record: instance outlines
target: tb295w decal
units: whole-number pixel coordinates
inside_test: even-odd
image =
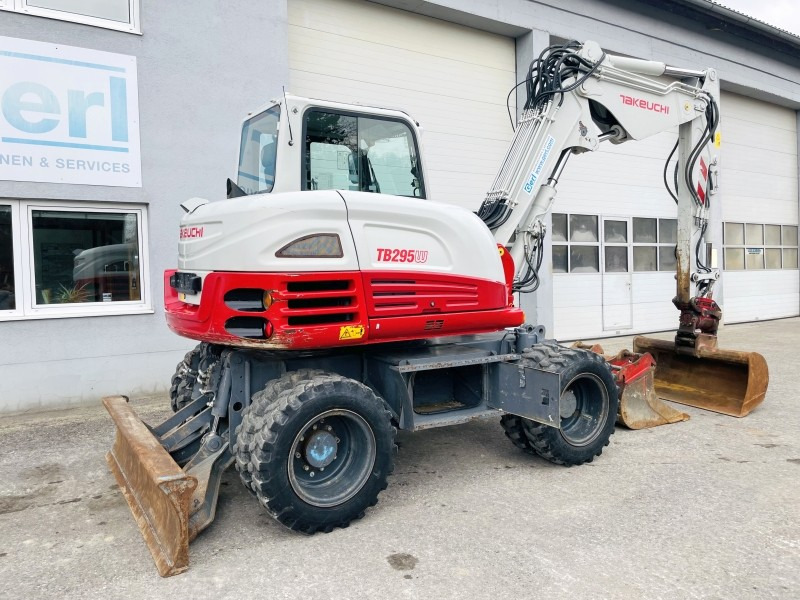
[[[426,263],[428,259],[428,251],[415,249],[403,249],[377,248],[377,262],[384,262],[419,263]]]

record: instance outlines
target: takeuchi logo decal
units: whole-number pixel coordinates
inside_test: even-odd
[[[647,101],[643,99],[621,94],[620,96],[624,105],[633,106],[646,110],[663,114],[668,115],[670,111],[670,107],[666,105],[658,103]]]
[[[181,227],[180,232],[180,240],[195,238],[202,238],[204,234],[204,227]]]

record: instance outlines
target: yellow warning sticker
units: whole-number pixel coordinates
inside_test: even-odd
[[[714,144],[717,149],[721,146],[721,132],[716,132],[715,137]]]
[[[365,332],[365,327],[362,325],[356,325],[354,326],[342,326],[340,329],[339,340],[359,339],[363,337]]]

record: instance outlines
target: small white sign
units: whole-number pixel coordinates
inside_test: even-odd
[[[132,56],[0,36],[0,180],[28,181],[130,187],[141,187],[137,76],[136,58]]]
[[[105,302],[112,302],[112,293],[108,292],[104,292],[102,295],[102,301]]]

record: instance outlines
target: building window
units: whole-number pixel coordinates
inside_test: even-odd
[[[70,21],[100,27],[135,33],[140,33],[139,20],[139,0],[0,0],[0,9],[38,16]]]
[[[759,270],[798,269],[798,225],[790,225],[740,223],[724,223],[723,232],[724,254],[724,270]]]
[[[574,214],[570,215],[557,213],[553,215],[552,250],[554,273],[599,273],[599,250],[598,217],[594,215],[588,215]],[[556,242],[567,242],[562,244]]]
[[[632,221],[633,263],[633,271],[638,272],[665,271],[675,272],[677,265],[676,254],[677,232],[677,219],[638,218],[634,217]]]
[[[146,230],[146,209],[140,206],[70,204],[59,202],[0,200],[0,318],[38,318],[151,312],[147,277],[146,244],[144,238]]]
[[[13,225],[15,213],[11,205],[0,203],[0,315],[7,311],[12,311],[16,309],[15,261],[14,236],[15,232]]]

